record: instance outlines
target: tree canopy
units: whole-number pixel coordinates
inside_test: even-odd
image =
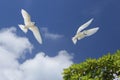
[[[64,69],[63,75],[63,79],[66,80],[112,80],[118,77],[120,77],[120,50],[119,50],[113,54],[109,53],[108,54],[101,57],[97,59],[90,59],[92,58],[85,59],[87,60],[79,64],[73,64],[68,68]]]

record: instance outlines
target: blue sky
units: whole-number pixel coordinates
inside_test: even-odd
[[[1,11],[0,16],[1,20],[0,21],[0,28],[15,26],[18,30],[17,31],[19,35],[28,37],[32,44],[34,44],[35,48],[33,51],[35,53],[39,51],[43,51],[47,52],[47,55],[54,56],[60,50],[66,49],[68,51],[72,53],[75,53],[75,62],[79,62],[84,60],[85,58],[90,57],[97,57],[101,56],[105,53],[110,52],[114,52],[118,49],[120,48],[119,44],[120,38],[120,29],[119,25],[120,25],[119,21],[120,17],[120,11],[119,0],[114,1],[112,0],[108,0],[104,1],[104,0],[99,1],[93,0],[75,0],[77,1],[68,0],[64,1],[64,0],[57,1],[53,0],[52,1],[46,0],[48,1],[40,0],[34,0],[36,1],[30,0],[23,1],[15,0],[11,1],[7,0],[1,1],[0,2],[0,7]],[[26,10],[31,16],[32,17],[32,21],[35,21],[41,32],[41,28],[44,27],[48,28],[49,32],[62,35],[64,36],[62,39],[54,41],[52,40],[44,39],[44,36],[43,39],[43,45],[39,45],[30,32],[26,35],[20,31],[17,25],[23,23],[23,20],[20,12],[22,8]],[[100,27],[100,30],[94,35],[90,37],[84,39],[78,42],[77,45],[73,45],[71,39],[74,35],[79,26],[86,22],[87,21],[92,18],[94,18],[94,20],[88,28],[99,27]],[[43,35],[42,33],[40,34]]]
[[[0,11],[1,9],[0,16],[0,30],[6,28],[11,28],[12,26],[16,27],[16,35],[20,36],[21,37],[26,37],[29,41],[34,47],[30,55],[28,51],[24,59],[20,58],[20,61],[24,62],[24,60],[30,59],[35,57],[39,52],[44,52],[46,56],[52,57],[57,56],[59,51],[64,50],[68,52],[68,54],[72,55],[73,57],[72,61],[75,63],[79,63],[90,57],[93,58],[97,58],[109,52],[113,54],[116,50],[120,49],[120,43],[119,45],[120,37],[120,4],[119,6],[120,1],[118,0],[73,0],[44,0],[11,0],[13,1],[7,0],[0,0]],[[30,31],[26,34],[25,34],[19,29],[18,24],[23,24],[23,19],[21,13],[21,9],[25,9],[31,16],[33,22],[34,21],[39,28],[43,39],[43,44],[41,45],[36,41],[34,37]],[[78,41],[76,45],[73,44],[71,39],[75,34],[79,26],[91,19],[91,18],[95,18],[91,24],[87,29],[98,27],[100,28],[98,32],[95,34],[91,36]],[[56,34],[58,38],[53,38]],[[52,37],[48,36],[45,34],[52,35]]]

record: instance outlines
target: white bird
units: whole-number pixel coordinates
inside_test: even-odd
[[[26,33],[27,33],[28,29],[32,31],[34,36],[35,36],[36,40],[41,44],[42,44],[42,40],[38,27],[35,26],[35,22],[32,22],[31,19],[30,15],[23,9],[21,11],[24,21],[24,24],[26,25],[20,25],[22,24],[18,25],[23,32]]]
[[[80,40],[88,36],[90,36],[92,35],[98,31],[99,27],[93,28],[88,30],[83,30],[84,29],[89,26],[93,20],[93,18],[91,19],[89,21],[79,27],[78,30],[77,30],[76,35],[74,37],[72,37],[72,40],[75,45],[77,43],[77,40]],[[83,31],[82,31],[83,30]]]

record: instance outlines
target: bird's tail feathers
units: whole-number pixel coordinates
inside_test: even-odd
[[[72,40],[75,45],[77,43],[77,39],[74,37],[72,37]]]
[[[28,29],[23,25],[18,25],[23,32],[26,33],[27,33]]]

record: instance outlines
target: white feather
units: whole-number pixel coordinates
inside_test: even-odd
[[[39,30],[36,26],[35,26],[28,28],[32,31],[34,36],[39,43],[42,44],[42,40]]]
[[[29,14],[23,9],[21,11],[24,21],[25,25],[29,25],[30,22],[31,24],[31,18]]]
[[[75,45],[77,43],[77,39],[74,37],[73,36],[72,40]]]
[[[26,33],[27,33],[28,29],[23,25],[18,25],[23,32]]]
[[[90,36],[96,33],[99,29],[99,27],[95,27],[97,28],[88,29],[90,30],[85,31],[86,36]]]
[[[88,36],[90,36],[94,34],[99,30],[99,27],[93,28],[88,30],[83,30],[84,29],[90,25],[90,23],[93,21],[93,18],[91,19],[90,20],[78,28],[78,30],[77,30],[76,35],[72,38],[72,40],[75,45],[77,43],[77,40],[80,40]],[[83,30],[83,31],[82,30]],[[82,32],[81,32],[82,31]]]
[[[82,33],[76,35],[79,37],[76,39],[80,40],[86,37],[86,35]]]
[[[90,20],[79,27],[76,34],[80,32],[84,29],[90,25],[93,20],[93,18],[91,19]]]
[[[26,33],[29,28],[33,33],[34,36],[39,43],[42,44],[42,39],[38,28],[34,25],[35,23],[36,22],[32,22],[29,14],[23,9],[21,11],[24,21],[25,25],[18,25],[22,31]]]

